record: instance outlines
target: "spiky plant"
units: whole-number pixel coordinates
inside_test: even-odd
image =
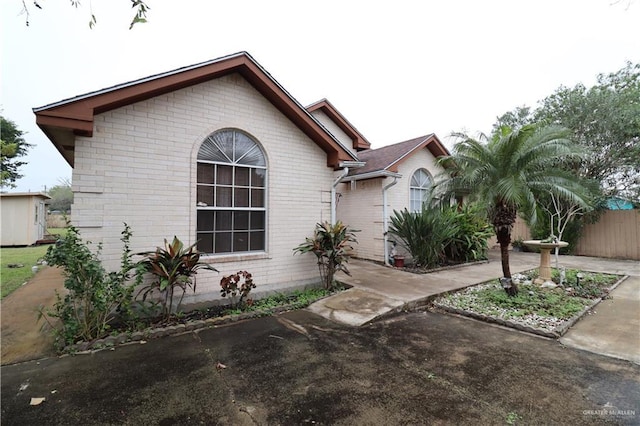
[[[138,268],[143,273],[149,273],[152,277],[151,281],[144,285],[139,292],[138,296],[142,295],[142,301],[146,300],[147,296],[156,291],[161,294],[162,318],[167,321],[174,309],[173,300],[175,291],[178,287],[182,292],[180,299],[175,306],[175,310],[179,310],[183,297],[189,287],[195,292],[196,286],[195,276],[198,270],[204,269],[218,272],[214,267],[206,263],[200,262],[200,254],[196,248],[196,244],[187,247],[175,236],[170,244],[165,238],[163,247],[159,247],[154,251],[138,253],[146,257],[138,262]]]
[[[349,258],[348,250],[352,248],[351,243],[357,243],[355,235],[356,230],[351,229],[340,221],[333,225],[326,221],[322,223],[317,223],[314,234],[312,238],[306,238],[305,242],[294,249],[294,253],[307,253],[311,252],[316,255],[322,283],[326,289],[332,289],[334,285],[334,276],[337,271],[342,271],[350,275],[346,265]]]

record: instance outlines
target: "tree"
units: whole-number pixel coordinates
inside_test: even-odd
[[[14,182],[23,176],[18,170],[22,166],[28,163],[24,161],[18,161],[19,157],[26,155],[27,151],[32,145],[28,144],[23,137],[24,132],[18,129],[15,123],[0,116],[0,142],[1,160],[0,183],[0,187],[8,187],[15,188]]]
[[[510,111],[497,118],[497,122],[493,126],[492,132],[497,132],[501,127],[506,126],[512,129],[518,129],[528,124],[532,124],[534,122],[533,113],[530,107],[524,105],[517,107],[512,111]]]
[[[590,88],[578,83],[574,88],[560,87],[551,95],[542,100],[533,112],[527,106],[520,107],[499,117],[494,129],[503,124],[516,128],[528,123],[543,122],[560,125],[571,129],[573,140],[590,151],[591,155],[582,158],[580,162],[564,165],[584,178],[598,180],[605,196],[616,195],[636,201],[640,201],[640,65],[628,62],[625,67],[614,73],[598,75],[597,84]]]
[[[135,14],[130,24],[129,29],[132,29],[135,24],[147,22],[146,17],[147,13],[150,9],[144,0],[130,0],[133,9],[135,9]],[[30,10],[25,0],[22,0],[23,7],[21,13],[26,16],[25,22],[28,27],[29,25]],[[91,9],[91,2],[90,5],[90,14],[89,27],[92,28],[96,25],[97,21],[96,17]],[[70,0],[71,5],[77,8],[77,7],[81,5],[81,0]],[[43,9],[38,0],[34,0],[33,5],[39,9]]]
[[[65,213],[69,213],[71,209],[71,205],[73,204],[73,194],[70,179],[59,179],[59,183],[49,189],[48,194],[51,198],[49,205],[50,210],[55,211],[59,211]]]
[[[440,158],[439,163],[446,168],[445,179],[437,183],[444,200],[453,195],[467,194],[471,201],[477,201],[485,206],[488,219],[492,225],[500,245],[503,276],[502,283],[508,295],[515,296],[519,290],[511,278],[508,248],[511,241],[511,231],[519,211],[534,221],[536,220],[537,195],[546,192],[558,194],[581,205],[588,204],[581,196],[580,182],[572,173],[555,166],[563,159],[579,159],[581,149],[567,138],[571,132],[563,127],[532,124],[513,130],[506,126],[501,127],[489,137],[482,135],[476,140],[463,133],[453,134],[461,141],[455,144],[452,156]]]

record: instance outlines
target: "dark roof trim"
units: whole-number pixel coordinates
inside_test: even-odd
[[[425,139],[418,143],[415,147],[408,151],[406,153],[386,167],[384,168],[387,170],[398,171],[398,167],[402,162],[408,158],[415,152],[421,149],[426,147],[433,154],[435,158],[442,156],[447,156],[451,154],[448,151],[435,135],[436,134],[430,134],[425,137]]]
[[[93,130],[93,119],[95,115],[174,91],[221,77],[233,73],[238,73],[296,125],[321,148],[327,153],[327,165],[337,169],[340,162],[358,159],[332,135],[265,70],[247,52],[240,52],[235,54],[185,67],[92,92],[33,109],[36,116],[36,122],[68,162],[73,166],[73,135],[92,136]]]
[[[369,149],[371,144],[330,102],[326,99],[322,99],[306,107],[307,111],[312,112],[319,110],[323,112],[346,134],[352,139],[354,150],[359,151]]]
[[[358,153],[360,160],[367,162],[364,168],[356,169],[349,173],[349,176],[355,176],[363,174],[369,174],[378,171],[388,171],[398,173],[399,165],[416,152],[424,148],[428,149],[434,157],[449,156],[449,152],[440,141],[434,133],[372,150],[366,150]]]

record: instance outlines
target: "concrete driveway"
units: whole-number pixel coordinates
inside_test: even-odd
[[[225,327],[180,335],[95,353],[2,366],[2,425],[72,425],[117,424],[140,425],[201,424],[213,425],[300,424],[372,425],[393,424],[544,424],[640,424],[640,365],[570,348],[553,341],[457,317],[426,312],[399,315],[358,328],[341,325],[304,310],[234,324]],[[47,398],[40,405],[30,406],[33,397]]]
[[[499,277],[502,273],[499,252],[492,250],[489,254],[489,261],[420,275],[355,259],[350,263],[351,277],[340,273],[340,280],[353,287],[348,290],[310,305],[309,310],[333,321],[355,326],[360,326],[384,317],[389,314],[424,304],[432,298],[445,292],[452,291]],[[603,272],[629,276],[616,289],[589,314],[574,325],[560,341],[565,345],[640,363],[640,262],[634,261],[563,255],[559,257],[561,266],[595,272]],[[540,260],[539,254],[533,253],[511,252],[510,265],[512,273],[520,272],[538,267]]]

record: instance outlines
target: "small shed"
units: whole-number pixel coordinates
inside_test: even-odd
[[[46,232],[46,214],[45,203],[50,197],[43,193],[0,193],[0,218],[1,224],[0,245],[5,246],[23,246],[35,244],[39,240],[43,239]]]

